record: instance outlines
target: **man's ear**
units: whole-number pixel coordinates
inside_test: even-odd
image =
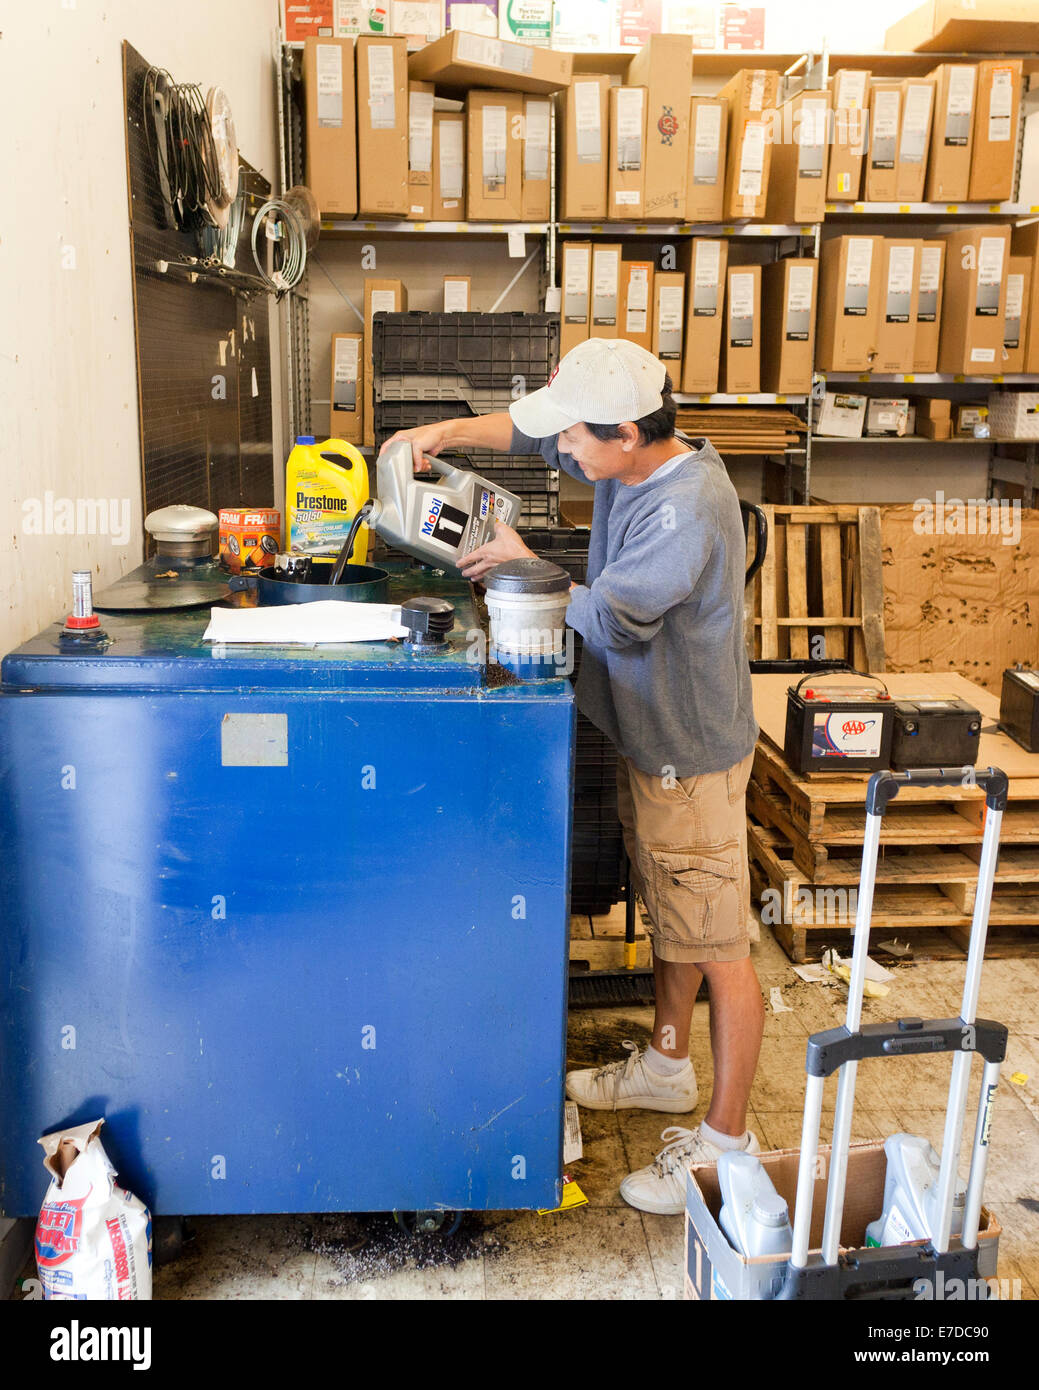
[[[634,422],[621,422],[618,427],[621,435],[623,449],[629,452],[638,445],[639,439],[639,431],[638,427]]]

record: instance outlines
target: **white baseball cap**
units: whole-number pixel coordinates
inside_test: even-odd
[[[667,372],[665,365],[645,349],[625,339],[590,338],[572,349],[560,362],[546,386],[514,402],[508,410],[515,426],[532,439],[552,436],[578,423],[611,424],[638,420],[662,408],[663,388]]]

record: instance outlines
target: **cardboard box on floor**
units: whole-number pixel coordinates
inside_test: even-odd
[[[917,373],[933,373],[937,371],[938,349],[941,321],[946,245],[944,239],[923,240],[918,263],[918,289],[912,372]]]
[[[1006,269],[1010,251],[1010,226],[995,224],[990,226],[963,228],[947,235],[942,315],[939,343],[938,366],[940,372],[970,375],[991,375],[1000,373],[1003,347],[1006,288]]]
[[[818,262],[812,258],[787,257],[762,266],[761,390],[783,394],[808,394],[812,388]]]
[[[303,80],[305,111],[305,181],[317,200],[321,213],[326,216],[354,217],[358,208],[354,40],[306,38],[303,50]]]
[[[933,78],[906,78],[903,85],[895,184],[895,199],[900,202],[918,202],[923,200],[934,110],[935,84]]]
[[[1027,325],[1025,335],[1024,372],[1030,374],[1039,374],[1039,221],[1013,228],[1011,250],[1013,255],[1027,258],[1032,263],[1028,292]]]
[[[653,34],[631,59],[625,78],[625,84],[647,88],[646,154],[644,219],[648,221],[680,222],[685,215],[687,188],[689,133],[689,101],[692,78],[692,39],[686,35]]]
[[[506,91],[478,91],[469,93],[466,104],[467,116],[468,172],[467,216],[470,221],[520,221],[522,216],[523,95]]]
[[[621,279],[620,336],[638,344],[648,351],[652,351],[653,334],[652,328],[654,265],[652,261],[621,261]]]
[[[975,111],[974,134],[968,197],[971,202],[997,202],[1009,200],[1013,194],[1022,80],[1022,59],[983,60],[978,66],[978,84]]]
[[[759,69],[743,69],[735,74],[719,93],[727,102],[729,115],[728,148],[724,207],[726,219],[762,220],[765,216],[773,146],[769,136],[778,94],[778,73]]]
[[[589,337],[617,337],[619,330],[621,279],[620,275],[622,248],[620,244],[595,243],[592,252],[591,287],[591,319],[589,329]]]
[[[431,220],[433,196],[433,153],[434,101],[435,89],[433,84],[409,82],[408,149],[409,163],[408,186],[408,220]]]
[[[565,222],[602,221],[606,218],[609,159],[609,77],[605,75],[577,74],[561,98],[561,121],[562,131],[561,152],[560,219]]]
[[[434,117],[434,152],[431,206],[431,221],[464,221],[466,216],[466,118],[464,113],[435,112]]]
[[[902,85],[900,81],[874,79],[871,83],[869,118],[869,146],[865,164],[864,197],[867,202],[894,202],[896,194],[898,142],[902,107]]]
[[[928,0],[886,30],[884,49],[896,53],[923,52],[962,53],[997,52],[1034,52],[1039,50],[1039,17],[1033,0]]]
[[[361,333],[333,334],[331,349],[330,438],[338,438],[356,445],[362,444],[364,437],[364,339]]]
[[[710,394],[718,391],[722,337],[724,324],[726,275],[729,243],[724,239],[693,238],[682,250],[680,263],[684,266],[689,290],[687,297],[683,366],[681,389],[685,393]]]
[[[825,91],[805,90],[778,108],[776,124],[776,138],[771,147],[771,166],[768,179],[765,212],[766,221],[780,224],[817,223],[824,219],[830,142],[829,138],[831,94]]]
[[[862,181],[862,166],[868,143],[869,92],[870,72],[866,70],[842,69],[834,73],[833,89],[834,95],[833,142],[830,150],[827,181],[827,199],[837,201],[855,201],[859,198]]]
[[[610,220],[641,221],[644,210],[646,133],[647,88],[635,86],[613,86],[608,89],[609,118],[607,216]]]
[[[561,275],[560,358],[589,336],[591,304],[591,241],[566,241],[562,245]]]
[[[358,168],[358,212],[363,217],[406,218],[408,211],[408,112],[406,39],[362,34],[356,41]]]
[[[363,372],[363,436],[365,445],[372,446],[375,442],[374,396],[373,331],[373,315],[378,312],[404,312],[407,308],[407,290],[399,279],[366,278],[364,282],[364,341],[367,351]]]
[[[820,371],[869,371],[875,359],[882,265],[882,238],[856,235],[830,238],[822,242],[820,258],[820,282],[817,320],[816,359]]]
[[[939,66],[932,75],[936,82],[935,107],[925,192],[927,201],[954,202],[966,201],[968,197],[977,82],[977,65],[972,63],[956,63]]]
[[[690,130],[685,221],[692,223],[717,223],[723,220],[728,132],[728,105],[724,98],[693,96],[690,103]]]
[[[524,101],[522,190],[521,209],[523,221],[538,222],[547,221],[550,214],[550,179],[549,175],[550,153],[551,105],[546,97],[525,95]]]
[[[1004,349],[1001,372],[1008,374],[1025,373],[1026,342],[1028,335],[1028,318],[1033,262],[1026,256],[1015,256],[1009,256],[1007,280],[1004,335]]]
[[[726,300],[719,389],[724,393],[747,394],[760,392],[761,324],[761,265],[734,266],[729,264],[726,275]]]
[[[682,360],[684,321],[685,275],[680,272],[657,272],[654,277],[653,287],[654,295],[653,338],[651,352],[665,363],[673,383],[682,380]]]
[[[915,352],[916,326],[919,289],[919,265],[923,242],[919,239],[884,238],[881,248],[881,273],[876,342],[877,354],[871,369],[883,374],[912,373]]]
[[[561,90],[570,83],[573,66],[573,53],[456,30],[410,55],[407,70],[411,78],[435,82],[440,88],[451,88],[462,96],[474,88],[487,87],[536,94],[547,94]]]

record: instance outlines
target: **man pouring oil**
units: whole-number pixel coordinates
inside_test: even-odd
[[[620,1193],[632,1207],[675,1215],[685,1210],[685,1167],[715,1160],[726,1150],[760,1151],[758,1141],[746,1128],[747,1108],[763,1032],[763,999],[749,955],[749,885],[744,795],[757,734],[743,631],[745,540],[738,499],[719,456],[709,442],[676,436],[672,384],[663,362],[625,339],[589,339],[565,355],[547,386],[515,402],[506,413],[438,422],[394,435],[411,442],[417,468],[446,448],[541,454],[547,464],[595,485],[587,583],[572,587],[567,619],[585,643],[576,692],[579,708],[615,743],[618,751],[618,806],[635,885],[651,921],[656,1001],[652,1041],[643,1052],[629,1042],[625,1058],[566,1075],[567,1095],[590,1110],[646,1109],[687,1115],[698,1107],[698,1088],[688,1049],[692,1011],[702,977],[708,979],[714,1082],[709,1105],[697,1128],[665,1129],[666,1144],[651,1164],[624,1178]],[[534,555],[515,530],[499,522],[494,538],[464,558],[462,572],[476,581],[502,561]]]

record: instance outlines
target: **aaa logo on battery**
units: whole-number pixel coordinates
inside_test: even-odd
[[[657,127],[662,137],[664,144],[670,146],[674,137],[678,134],[679,124],[670,106],[665,106],[662,114],[657,123]]]
[[[842,726],[842,733],[847,736],[863,734],[866,730],[867,726],[866,722],[858,720],[848,720]]]

